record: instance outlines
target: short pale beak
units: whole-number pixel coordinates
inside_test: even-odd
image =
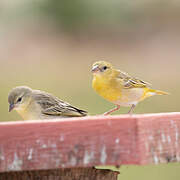
[[[92,73],[98,72],[99,70],[99,69],[98,65],[94,66],[93,66],[91,70]]]
[[[9,107],[9,112],[10,112],[14,109],[15,105],[14,104],[10,104]]]

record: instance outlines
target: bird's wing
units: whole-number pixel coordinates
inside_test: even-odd
[[[38,93],[38,91],[37,90],[34,94],[34,97],[36,101],[40,106],[42,110],[41,110],[43,114],[55,116],[68,116],[72,117],[81,116],[86,116],[87,114],[87,112],[83,110],[77,109],[79,108],[74,107],[68,103],[60,100],[60,99],[50,94],[46,93]]]
[[[124,72],[118,70],[118,81],[120,81],[120,83],[124,86],[122,87],[127,89],[134,88],[143,88],[149,86],[151,86],[151,84],[137,78],[133,77],[132,77],[128,74]]]

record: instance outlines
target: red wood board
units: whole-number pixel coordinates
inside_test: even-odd
[[[0,123],[0,172],[17,171],[32,170],[49,169],[73,167],[88,167],[98,165],[109,165],[132,164],[155,164],[173,161],[180,161],[180,113],[164,113],[160,114],[135,115],[103,116],[92,116],[80,118],[74,118],[55,120],[27,121]]]

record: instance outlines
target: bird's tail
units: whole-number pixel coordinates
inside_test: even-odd
[[[157,90],[153,89],[148,89],[147,92],[148,96],[159,95],[169,95],[169,93],[164,91]]]
[[[157,95],[169,95],[169,93],[164,91],[157,90],[151,89],[149,89],[149,92],[154,93]]]

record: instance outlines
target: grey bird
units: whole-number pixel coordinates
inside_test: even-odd
[[[51,94],[38,90],[34,90],[26,86],[18,86],[11,90],[8,96],[9,108],[9,112],[13,110],[13,109],[17,111],[24,120],[30,120],[47,119],[71,117],[77,117],[86,116],[87,112],[83,110],[77,108],[73,106],[68,103],[63,101],[56,97]]]

